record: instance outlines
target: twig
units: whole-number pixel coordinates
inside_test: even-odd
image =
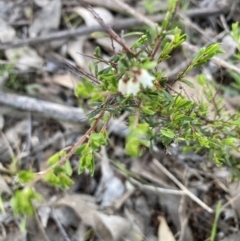
[[[155,159],[153,159],[153,162],[156,167],[163,172],[182,190],[194,201],[199,204],[199,205],[210,213],[213,213],[214,211],[202,201],[191,192],[172,174],[157,160]]]
[[[219,58],[215,57],[214,57],[210,60],[212,61],[216,64],[220,66],[224,67],[237,73],[240,74],[240,69],[234,66]],[[130,14],[134,14],[134,18],[135,17],[140,21],[144,21],[150,27],[155,26],[154,20],[150,19],[149,18],[147,22],[146,19],[147,18],[140,14],[135,12],[130,6],[126,7],[125,6],[125,10],[129,12]],[[198,52],[200,49],[196,46],[192,45],[186,41],[187,42],[183,42],[182,46],[185,47],[190,50],[194,52]],[[167,35],[166,37],[172,41],[174,37],[173,35]],[[118,0],[114,0],[117,2],[118,2]]]
[[[90,74],[82,68],[78,67],[76,67],[72,65],[63,59],[62,60],[63,62],[72,69],[74,73],[83,77],[88,77],[91,81],[92,79],[92,82],[96,84],[100,84],[100,81],[91,74]]]
[[[54,209],[52,207],[52,216],[57,226],[65,241],[71,241],[71,240],[66,232],[58,218]]]
[[[162,193],[166,194],[181,195],[186,195],[186,192],[184,191],[182,191],[171,189],[162,188],[149,185],[143,184],[139,182],[132,178],[129,178],[129,181],[133,183],[135,185],[139,187],[139,188],[144,190],[162,194]]]
[[[152,28],[155,28],[156,27],[156,23],[155,23],[148,18],[141,14],[136,11],[127,4],[122,1],[118,0],[113,0],[114,2],[128,13],[135,17],[139,20]]]
[[[0,50],[5,50],[11,48],[15,48],[27,45],[36,45],[62,39],[66,39],[79,36],[88,35],[96,31],[104,31],[104,27],[97,25],[91,27],[83,26],[75,29],[60,31],[53,32],[48,34],[44,36],[39,36],[34,38],[30,38],[22,40],[17,40],[13,42],[8,42],[0,44]],[[217,8],[211,8],[213,9],[205,8],[200,9],[194,9],[184,12],[185,15],[189,17],[212,16],[221,14],[223,11]],[[129,29],[130,28],[137,25],[142,25],[142,21],[138,19],[132,18],[126,18],[124,19],[115,21],[111,24],[115,30]],[[158,14],[158,15],[149,16],[148,18],[154,22],[161,22],[164,18],[165,15]]]
[[[136,172],[135,170],[134,173],[135,173],[150,181],[155,183],[164,188],[168,189],[172,189],[172,186],[166,183],[161,179],[157,177],[156,176],[156,175],[143,169],[140,169],[140,170]]]
[[[114,204],[114,208],[117,210],[119,210],[128,198],[133,194],[134,194],[135,190],[130,190],[126,192],[120,197],[120,199]]]
[[[49,240],[47,233],[46,235],[45,229],[44,229],[42,224],[37,213],[32,217],[33,219],[32,221],[30,218],[29,223],[30,223],[35,226],[36,226],[36,224],[39,231],[41,233],[36,236],[40,235],[39,236],[41,237],[38,237],[42,239],[40,240],[50,241],[50,238]],[[31,235],[31,231],[29,230],[28,231]],[[35,236],[33,232],[32,234],[34,236]]]
[[[222,211],[226,208],[231,204],[232,205],[234,205],[234,200],[235,202],[238,198],[239,200],[240,194],[239,192],[237,195],[229,200],[221,207],[221,211]]]
[[[18,95],[10,93],[5,93],[0,90],[0,105],[2,106],[4,105],[24,111],[28,112],[29,111],[37,113],[41,115],[74,123],[88,124],[87,117],[84,113],[83,109],[69,106],[66,106],[36,99],[30,97]],[[124,137],[128,134],[129,130],[126,125],[117,119],[110,119],[108,126],[110,133],[114,133],[119,136]],[[27,157],[24,153],[21,157]],[[18,115],[22,114],[22,112],[19,112]],[[38,151],[38,148],[35,150]]]
[[[85,141],[89,136],[95,129],[97,125],[103,116],[105,112],[105,108],[104,107],[92,125],[88,130],[73,146],[68,153],[59,160],[56,164],[41,172],[38,172],[36,178],[29,184],[31,185],[36,182],[42,179],[43,176],[44,178],[44,175],[52,171],[55,167],[60,166],[62,166],[76,151]]]
[[[81,3],[88,11],[92,13],[94,17],[103,28],[104,29],[106,30],[112,39],[113,39],[122,46],[124,50],[128,53],[133,56],[135,56],[135,54],[125,43],[122,38],[120,38],[116,32],[108,25],[105,24],[103,20],[91,6],[83,1],[81,1]]]
[[[2,104],[16,108],[25,111],[37,112],[46,116],[73,122],[79,122],[86,123],[86,117],[83,110],[80,108],[76,108],[55,103],[53,103],[29,97],[0,91],[0,104]]]

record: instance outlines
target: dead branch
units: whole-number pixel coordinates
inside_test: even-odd
[[[30,38],[22,40],[17,40],[13,42],[8,42],[0,44],[0,50],[5,50],[11,48],[15,48],[27,45],[36,45],[62,39],[66,39],[71,38],[78,36],[88,35],[96,31],[104,31],[103,27],[98,25],[98,26],[89,27],[85,26],[70,30],[57,31],[44,36],[39,36],[35,38]],[[210,8],[203,8],[201,9],[194,9],[184,12],[185,15],[189,17],[206,17],[211,16],[223,14],[223,10],[216,8],[208,9]],[[126,18],[119,20],[115,21],[111,24],[113,29],[116,30],[128,29],[134,26],[141,25],[144,23],[138,19],[132,18]],[[148,19],[154,22],[161,22],[164,18],[165,15],[161,14],[150,16],[149,15]]]
[[[74,122],[79,122],[86,123],[86,117],[83,110],[80,108],[76,108],[55,103],[53,103],[33,98],[10,93],[5,93],[7,92],[0,91],[0,104],[5,105],[25,111],[35,112],[50,117],[64,120]]]
[[[109,36],[122,46],[125,52],[131,54],[129,55],[135,56],[135,53],[127,46],[122,38],[108,25],[106,25],[102,18],[97,14],[91,6],[83,1],[81,1],[81,4],[90,12],[91,12],[94,17],[97,21],[103,28],[104,29],[108,32]]]

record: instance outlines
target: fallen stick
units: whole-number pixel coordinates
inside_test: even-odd
[[[25,111],[29,111],[39,113],[46,116],[50,117],[64,120],[72,122],[86,123],[86,116],[84,113],[83,109],[64,105],[50,102],[37,99],[30,97],[18,95],[16,94],[8,93],[1,91],[0,92],[0,104],[2,104],[8,106]]]
[[[196,196],[183,185],[178,179],[163,166],[157,159],[153,159],[153,162],[156,168],[163,172],[166,175],[183,191],[184,191],[186,195],[194,201],[199,204],[199,205],[210,213],[212,213],[214,212],[213,209],[208,206]]]
[[[37,113],[45,116],[70,122],[75,123],[89,124],[88,119],[87,121],[87,116],[83,109],[50,102],[37,99],[31,97],[18,95],[17,94],[7,93],[0,90],[0,108],[4,105],[13,108],[23,111]],[[115,134],[119,136],[124,137],[129,133],[129,130],[125,124],[121,120],[115,119],[110,119],[108,126],[109,130]]]
[[[97,25],[98,26],[92,26],[91,28],[86,26],[80,27],[76,29],[70,30],[57,31],[53,33],[49,33],[48,35],[36,37],[37,38],[30,38],[22,40],[17,40],[13,42],[8,42],[0,44],[0,50],[5,50],[11,48],[15,48],[20,47],[26,45],[35,45],[52,41],[56,40],[69,38],[79,36],[91,34],[92,32],[99,31],[105,31],[101,26]],[[194,9],[184,12],[185,15],[189,17],[196,17],[205,16],[203,17],[218,15],[222,14],[224,12],[220,9],[216,8],[208,9],[210,8],[204,8],[202,9]],[[124,18],[126,19],[117,20],[111,24],[112,28],[116,30],[128,29],[134,26],[143,24],[143,22],[138,19],[132,18]],[[157,15],[147,17],[152,21],[155,22],[160,22],[164,19],[165,15],[159,14]]]

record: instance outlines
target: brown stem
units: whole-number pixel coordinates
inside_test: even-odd
[[[122,46],[126,53],[127,53],[135,57],[136,55],[125,43],[122,38],[121,39],[118,35],[110,26],[105,24],[103,20],[94,10],[91,6],[83,1],[80,1],[81,4],[90,12],[91,12],[100,25],[109,33],[110,37],[120,44]]]
[[[65,163],[76,151],[85,141],[89,136],[95,129],[98,123],[101,119],[103,116],[105,112],[105,108],[103,108],[103,109],[99,115],[95,120],[94,123],[88,130],[78,141],[70,150],[67,154],[63,157],[54,165],[50,167],[46,170],[35,174],[37,174],[37,175],[33,182],[29,185],[31,186],[35,183],[43,178],[44,176],[45,175],[54,169],[55,167],[64,165]]]

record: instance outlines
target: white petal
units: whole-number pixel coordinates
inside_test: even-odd
[[[139,70],[141,71],[141,74],[137,76],[138,80],[142,85],[145,88],[149,87],[153,87],[153,81],[155,78],[155,77],[149,74],[147,70],[143,69]]]
[[[124,82],[123,79],[119,79],[121,80],[118,82],[118,91],[122,93],[123,95],[127,94],[127,83]]]
[[[137,80],[137,82],[133,82],[133,79],[130,79],[127,84],[127,95],[129,95],[133,94],[135,97],[140,90],[140,84]]]

